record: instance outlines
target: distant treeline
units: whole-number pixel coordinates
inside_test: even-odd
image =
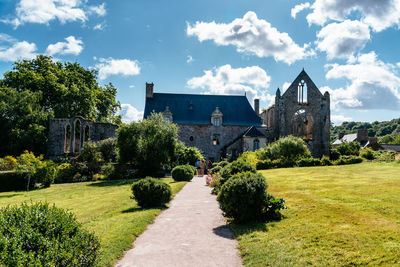
[[[400,118],[389,121],[385,121],[381,122],[375,121],[371,123],[365,122],[344,122],[340,125],[331,127],[331,142],[334,142],[338,138],[338,133],[345,132],[348,134],[352,133],[356,133],[358,129],[368,129],[368,135],[371,137],[378,137],[379,143],[386,144],[400,144]]]

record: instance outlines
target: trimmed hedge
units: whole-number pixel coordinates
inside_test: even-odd
[[[193,171],[193,176],[196,176],[197,174],[197,168],[195,166],[191,165],[187,164],[189,165],[185,165],[188,166],[190,169],[191,167],[192,173]]]
[[[26,190],[28,186],[28,182],[29,178],[27,174],[28,173],[23,172],[11,171],[3,171],[5,172],[0,172],[0,192],[15,191],[22,190]],[[34,180],[31,176],[29,189],[33,189],[35,185],[35,178]]]
[[[361,157],[357,156],[341,156],[338,160],[334,161],[334,165],[342,165],[355,164],[360,163],[364,160]]]
[[[218,173],[222,170],[222,167],[218,166],[213,167],[210,171],[210,175],[212,175]]]
[[[270,169],[276,167],[276,163],[268,159],[266,160],[258,161],[256,165],[256,169],[259,170],[263,170]]]
[[[146,178],[133,183],[131,188],[132,190],[134,199],[138,202],[138,205],[144,208],[151,207],[156,207],[161,206],[169,202],[172,196],[171,186],[158,180],[150,177],[146,177]]]
[[[315,158],[305,158],[298,160],[296,163],[297,166],[302,167],[315,166],[319,166],[321,165],[321,161],[319,159]]]
[[[194,175],[193,169],[192,169],[190,165],[181,165],[174,167],[171,173],[172,177],[175,181],[191,181]]]
[[[230,163],[224,167],[223,168],[220,173],[221,177],[220,181],[220,185],[223,185],[231,176],[236,174],[238,173],[245,172],[250,171],[248,172],[256,173],[256,169],[253,166],[246,162],[242,161],[232,161],[234,162]]]
[[[69,212],[54,206],[50,207],[46,204],[39,203],[31,205],[25,203],[20,206],[10,206],[0,209],[0,265],[9,266],[95,266],[97,256],[97,252],[100,246],[98,239],[92,234],[83,229],[81,224],[77,222],[75,216]]]

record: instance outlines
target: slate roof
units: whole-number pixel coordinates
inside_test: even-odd
[[[245,137],[264,137],[266,136],[255,127],[253,126],[249,128],[243,135]]]
[[[162,112],[166,110],[166,106],[168,106],[173,115],[173,122],[179,124],[200,124],[207,125],[211,124],[211,115],[215,110],[217,106],[223,114],[222,123],[224,125],[253,126],[261,126],[262,124],[261,119],[255,112],[245,96],[219,95],[207,95],[185,94],[154,93],[152,98],[146,98],[144,118],[148,117],[152,111],[158,112]]]
[[[348,134],[344,135],[341,139],[337,139],[333,144],[334,145],[339,145],[343,143],[349,143],[357,140],[357,133],[353,133],[355,134]]]
[[[381,146],[383,149],[384,150],[390,150],[398,152],[400,152],[400,145],[385,144],[381,144]]]

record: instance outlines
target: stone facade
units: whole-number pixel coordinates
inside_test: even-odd
[[[109,138],[115,137],[115,132],[118,126],[110,123],[100,123],[85,119],[79,116],[71,118],[61,118],[51,119],[49,122],[49,135],[47,151],[47,157],[51,159],[56,159],[75,155],[79,153],[84,143],[89,140],[95,142]]]

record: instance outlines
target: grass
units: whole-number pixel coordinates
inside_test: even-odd
[[[288,208],[282,212],[287,217],[279,222],[257,223],[242,225],[232,224],[232,229],[239,242],[239,246],[245,266],[301,266],[306,265],[327,266],[400,265],[400,163],[372,163],[339,166],[298,168],[279,169],[260,171],[266,178],[269,185],[268,191],[277,197],[285,198]]]
[[[109,266],[115,263],[116,260],[122,256],[124,251],[132,247],[132,243],[146,228],[148,224],[152,223],[156,216],[161,212],[161,208],[149,209],[141,209],[134,200],[130,199],[131,193],[130,185],[132,181],[127,181],[95,182],[53,185],[47,189],[38,190],[27,192],[10,192],[0,193],[0,207],[16,204],[23,202],[36,202],[40,201],[44,202],[53,203],[58,207],[69,209],[77,216],[78,221],[82,222],[85,227],[94,232],[100,238],[101,246],[99,261],[99,266]],[[174,182],[169,178],[163,178],[162,180],[170,184],[174,195],[185,185],[185,182]]]

